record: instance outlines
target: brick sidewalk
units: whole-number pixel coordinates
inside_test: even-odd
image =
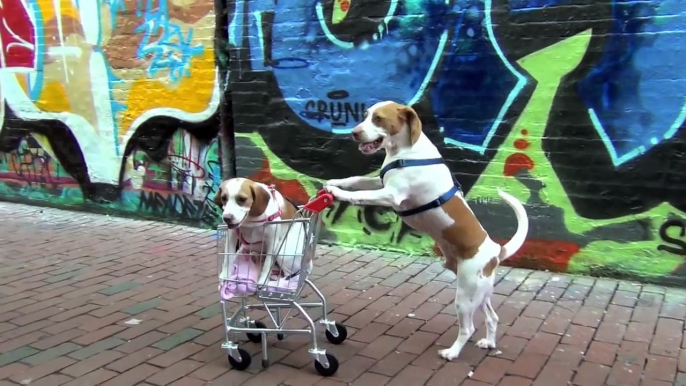
[[[247,372],[232,371],[220,346],[223,336],[216,277],[214,232],[166,224],[0,203],[0,350],[0,386],[19,384],[44,385],[257,385],[438,385],[581,385],[686,385],[686,350],[682,341],[686,308],[686,290],[504,268],[499,270],[494,303],[500,318],[498,352],[489,353],[469,344],[458,359],[450,364],[438,358],[437,348],[450,345],[457,335],[453,306],[454,284],[438,263],[393,255],[321,247],[314,278],[333,307],[333,318],[349,327],[349,340],[339,346],[324,345],[342,363],[336,377],[325,380],[314,373],[305,336],[292,336],[281,342],[274,341],[270,351],[273,366],[261,372],[258,344],[246,343],[241,346],[256,356]],[[478,330],[472,341],[484,336],[483,317],[477,314]],[[132,319],[142,320],[137,326],[124,323]]]

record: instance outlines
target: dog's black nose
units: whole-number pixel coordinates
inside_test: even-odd
[[[355,141],[360,141],[361,136],[361,132],[362,132],[361,128],[358,126],[352,131],[352,135]]]
[[[223,215],[222,217],[223,221],[227,224],[232,224],[234,221],[234,216],[230,215]]]

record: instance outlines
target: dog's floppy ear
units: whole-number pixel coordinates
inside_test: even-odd
[[[410,130],[409,131],[411,145],[414,145],[420,137],[422,130],[422,124],[416,112],[412,107],[408,106],[403,106],[402,111],[403,117],[407,123]]]
[[[214,200],[214,204],[221,208],[223,207],[221,198],[222,194],[222,189],[221,184],[220,186],[216,193],[215,192]]]
[[[250,190],[252,198],[252,203],[251,208],[248,215],[252,217],[257,217],[261,215],[265,212],[270,199],[270,195],[268,191],[261,186],[255,183],[250,183]]]

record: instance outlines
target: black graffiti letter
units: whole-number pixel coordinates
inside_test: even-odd
[[[667,229],[671,227],[677,227],[681,229],[679,235],[682,239],[686,234],[686,225],[683,220],[677,219],[670,219],[663,223],[660,228],[659,231],[660,236],[663,241],[669,243],[676,245],[678,247],[664,245],[660,245],[656,248],[659,250],[682,256],[686,256],[686,242],[683,240],[671,237],[667,233]]]

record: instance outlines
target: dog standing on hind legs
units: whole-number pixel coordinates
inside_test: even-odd
[[[495,348],[498,317],[490,302],[493,291],[495,269],[501,262],[514,254],[524,243],[528,230],[528,219],[523,205],[514,197],[498,189],[498,194],[514,210],[518,225],[515,235],[502,247],[491,239],[467,204],[459,185],[444,162],[438,150],[422,131],[422,123],[413,108],[392,102],[380,102],[369,108],[365,113],[364,121],[352,131],[353,138],[358,142],[360,151],[365,154],[372,154],[381,149],[387,152],[379,178],[361,176],[327,181],[325,188],[339,200],[348,202],[354,205],[373,205],[390,207],[411,227],[427,234],[435,240],[445,259],[445,267],[457,275],[457,283],[455,304],[459,327],[458,337],[450,348],[438,351],[440,355],[447,360],[456,359],[475,330],[473,319],[474,313],[479,307],[484,313],[487,330],[486,337],[477,342],[479,348]]]

